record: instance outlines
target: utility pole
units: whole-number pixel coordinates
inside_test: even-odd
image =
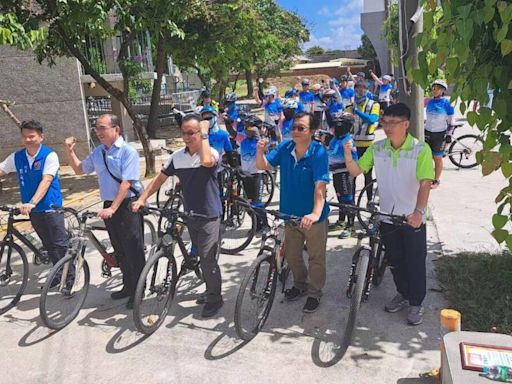
[[[399,67],[399,81],[400,101],[406,104],[411,110],[411,126],[409,130],[412,135],[419,139],[424,140],[424,93],[422,88],[415,83],[409,83],[406,78],[405,67],[405,62],[411,57],[414,68],[418,68],[418,51],[415,41],[415,36],[419,33],[423,31],[423,16],[420,7],[420,0],[399,0],[399,18],[401,51],[400,55],[402,58]]]

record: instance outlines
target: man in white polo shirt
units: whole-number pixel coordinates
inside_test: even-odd
[[[408,226],[398,226],[384,222],[380,225],[382,238],[398,294],[384,307],[387,312],[397,312],[409,305],[407,321],[409,325],[420,325],[423,320],[423,310],[422,303],[426,294],[426,217],[425,213],[432,181],[434,177],[432,154],[430,147],[412,136],[407,131],[410,125],[410,110],[404,103],[397,103],[386,109],[381,122],[387,138],[376,142],[369,148],[358,162],[353,160],[351,151],[353,143],[347,142],[344,146],[346,165],[351,175],[356,176],[375,167],[380,197],[380,208],[382,212],[407,216]]]

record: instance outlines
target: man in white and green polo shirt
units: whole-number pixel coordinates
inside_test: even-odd
[[[410,110],[404,103],[398,103],[386,109],[381,122],[387,138],[374,143],[356,163],[351,156],[352,142],[346,143],[344,149],[347,168],[352,176],[356,176],[375,167],[380,199],[380,208],[382,212],[407,216],[408,226],[397,226],[383,221],[380,228],[390,267],[398,293],[385,307],[386,312],[397,312],[409,305],[408,324],[413,325],[421,324],[423,320],[423,310],[422,303],[426,294],[426,217],[425,213],[431,185],[434,175],[432,153],[429,146],[410,135],[407,131],[410,125]]]

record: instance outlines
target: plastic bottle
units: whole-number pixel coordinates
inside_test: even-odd
[[[498,365],[492,366],[483,366],[483,372],[481,376],[495,381],[512,383],[512,368],[506,366]]]

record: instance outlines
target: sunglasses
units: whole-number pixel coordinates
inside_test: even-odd
[[[181,134],[183,136],[189,136],[189,137],[194,135],[200,132],[199,130],[197,131],[182,131]]]
[[[209,121],[213,119],[213,116],[207,116],[202,118],[204,119],[202,120],[208,120]]]
[[[305,126],[292,125],[291,130],[294,131],[303,132],[307,130],[309,128],[303,127]]]

